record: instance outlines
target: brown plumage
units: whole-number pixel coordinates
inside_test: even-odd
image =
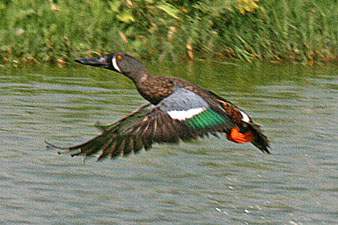
[[[101,134],[82,144],[67,148],[61,148],[68,151],[72,156],[79,155],[91,156],[98,153],[98,160],[108,157],[113,158],[121,154],[125,156],[133,152],[137,152],[143,148],[147,149],[151,148],[153,143],[177,143],[181,140],[191,140],[211,134],[217,136],[217,132],[226,133],[228,139],[234,142],[241,143],[250,142],[263,152],[269,153],[269,142],[266,136],[262,132],[259,125],[254,123],[248,114],[230,102],[210,91],[188,81],[173,77],[155,76],[151,76],[141,62],[134,58],[124,53],[116,52],[98,58],[84,59],[77,59],[76,62],[88,65],[106,68],[122,74],[128,77],[134,82],[137,89],[142,96],[151,103],[143,105],[135,111],[116,122],[107,126],[97,125],[102,132]],[[51,147],[59,148],[59,147],[47,143]]]

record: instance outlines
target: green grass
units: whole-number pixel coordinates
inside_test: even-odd
[[[0,62],[20,64],[28,62],[45,63],[43,62],[60,63],[68,62],[77,57],[86,57],[118,50],[127,52],[136,56],[156,61],[176,61],[194,59],[210,59],[224,60],[234,58],[250,62],[257,60],[264,60],[274,62],[297,62],[311,65],[317,62],[324,62],[337,61],[338,11],[338,4],[336,0],[306,0],[302,1],[286,0],[218,0],[184,1],[146,0],[135,1],[127,0],[20,0],[0,0]]]

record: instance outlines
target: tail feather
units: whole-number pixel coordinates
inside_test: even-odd
[[[268,139],[262,132],[259,125],[252,123],[248,123],[250,131],[254,134],[254,139],[251,143],[263,152],[266,153],[270,154],[269,147],[270,149],[269,141]]]

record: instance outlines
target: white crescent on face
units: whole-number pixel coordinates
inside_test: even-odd
[[[112,63],[114,68],[119,72],[121,73],[122,72],[119,66],[118,66],[116,57],[115,55],[112,59]]]

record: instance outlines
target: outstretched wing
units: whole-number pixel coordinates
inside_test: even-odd
[[[73,156],[80,155],[90,156],[99,153],[98,160],[108,157],[113,158],[123,153],[124,157],[132,152],[137,152],[143,148],[150,149],[153,143],[177,143],[181,140],[189,140],[204,136],[209,133],[214,135],[218,132],[229,132],[235,125],[231,118],[220,108],[216,108],[211,106],[201,97],[193,92],[183,88],[177,88],[174,93],[169,96],[153,107],[149,104],[144,105],[122,119],[108,126],[98,126],[102,130],[101,134],[82,144],[67,148],[63,148]],[[47,143],[50,147],[59,148],[59,147]]]

